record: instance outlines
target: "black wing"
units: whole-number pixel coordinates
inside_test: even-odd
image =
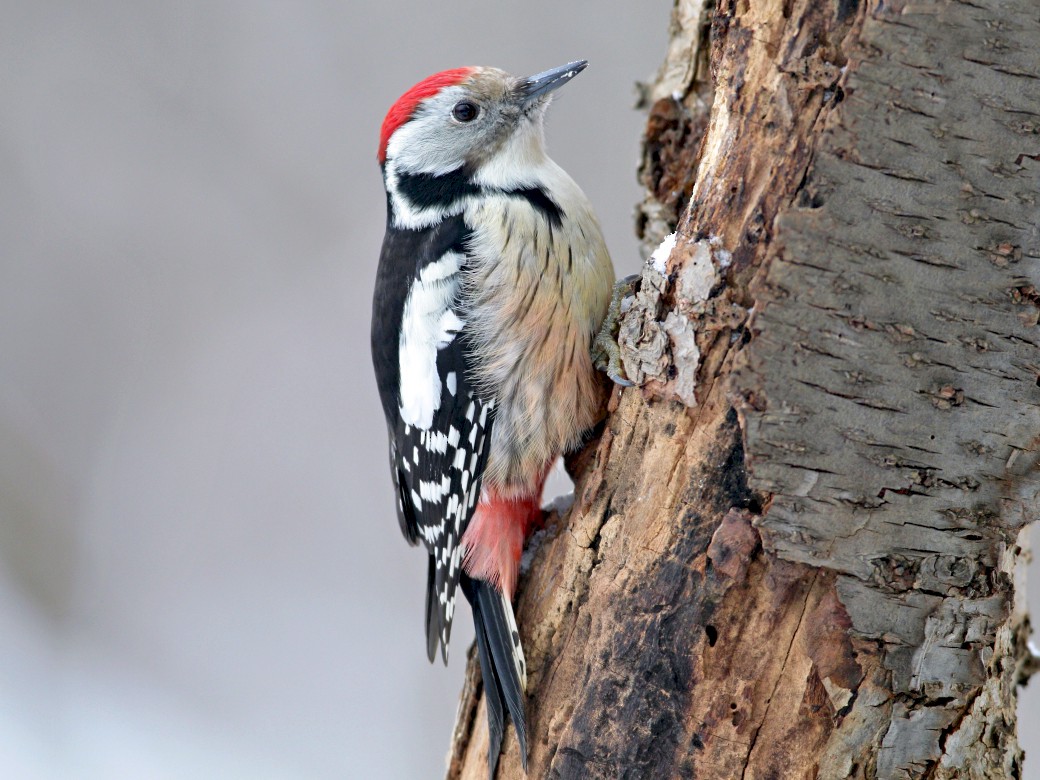
[[[456,373],[457,386],[453,395],[446,388],[430,429],[424,430],[405,424],[396,438],[404,465],[398,473],[404,478],[405,507],[429,553],[429,563],[426,617],[427,653],[432,660],[440,643],[442,658],[446,659],[457,589],[462,571],[463,548],[460,543],[478,502],[493,421],[493,405],[482,401],[462,379],[461,373]],[[463,349],[441,350],[439,363],[444,365],[446,376],[456,364],[456,353]]]
[[[480,397],[468,382],[469,364],[463,319],[454,310],[468,232],[460,216],[419,231],[388,229],[378,271],[373,313],[372,348],[378,384],[390,435],[391,468],[396,490],[399,519],[405,537],[414,544],[421,540],[429,553],[426,629],[428,655],[433,658],[439,643],[445,660],[462,562],[461,539],[477,503],[493,422],[494,402]],[[413,273],[402,272],[401,263],[406,261]]]

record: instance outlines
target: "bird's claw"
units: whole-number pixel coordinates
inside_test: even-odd
[[[635,386],[635,383],[625,377],[621,376],[609,370],[606,373],[611,380],[616,384],[622,387],[631,387]]]
[[[606,374],[616,384],[623,387],[631,387],[635,384],[627,376],[622,363],[618,341],[618,330],[623,300],[636,292],[641,276],[635,273],[616,282],[613,288],[611,299],[607,314],[594,340],[592,350],[595,367]]]

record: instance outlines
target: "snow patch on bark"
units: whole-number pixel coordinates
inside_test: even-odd
[[[669,257],[676,244],[676,233],[673,232],[664,239],[652,254],[647,263],[663,276],[666,275],[666,264]]]

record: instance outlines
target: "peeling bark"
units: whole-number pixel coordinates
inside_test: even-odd
[[[530,777],[865,778],[999,778],[1020,776],[1022,755],[1015,736],[1015,691],[1027,668],[1024,604],[1016,592],[1026,524],[1038,515],[1040,446],[1040,219],[1040,19],[1031,0],[813,2],[809,0],[678,0],[667,61],[645,92],[650,113],[642,174],[648,188],[639,227],[650,246],[677,228],[677,242],[662,273],[647,265],[639,294],[621,324],[622,357],[641,388],[614,392],[602,436],[572,461],[577,500],[566,517],[551,515],[522,581],[517,615],[529,663]],[[449,778],[483,778],[487,737],[476,667],[471,662],[454,741]],[[522,777],[512,741],[497,776]]]

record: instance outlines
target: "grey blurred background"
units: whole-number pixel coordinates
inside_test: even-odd
[[[425,562],[399,535],[385,462],[385,436],[367,352],[370,293],[386,208],[374,155],[381,116],[403,90],[430,72],[465,64],[489,64],[526,74],[584,56],[592,66],[558,98],[548,120],[551,152],[583,186],[598,210],[620,275],[640,267],[631,219],[641,115],[632,110],[634,81],[650,76],[663,57],[671,0],[622,4],[449,2],[146,2],[6,2],[0,33],[0,778],[434,778],[442,775],[471,628],[466,609],[457,620],[450,668],[427,665],[421,629]],[[1022,741],[1040,745],[1040,684],[1023,699]],[[1025,776],[1040,779],[1040,761],[1033,757]]]

